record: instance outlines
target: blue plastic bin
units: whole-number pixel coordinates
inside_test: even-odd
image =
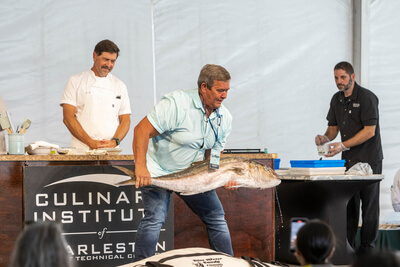
[[[274,161],[274,168],[275,170],[279,169],[280,165],[280,159],[279,158],[275,158]]]
[[[344,167],[345,161],[346,160],[291,160],[290,163],[292,168],[316,168],[335,167]]]

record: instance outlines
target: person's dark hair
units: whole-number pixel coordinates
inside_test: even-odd
[[[343,61],[338,63],[337,63],[334,68],[334,70],[342,69],[343,70],[349,75],[350,75],[354,74],[354,70],[353,66],[349,63],[345,61]]]
[[[371,253],[367,253],[359,255],[356,259],[354,263],[353,262],[352,267],[400,267],[400,263],[399,259],[394,253],[394,252],[387,250],[382,250],[380,251],[375,251]]]
[[[311,220],[301,227],[297,234],[296,245],[297,249],[301,254],[305,261],[309,264],[321,264],[325,263],[328,258],[335,247],[336,243],[335,236],[330,226],[322,221],[316,220]]]
[[[67,250],[67,244],[64,237],[62,235],[62,227],[60,223],[48,221],[44,222],[36,222],[28,225],[19,236],[15,245],[11,259],[11,263],[10,267],[72,267],[74,264]]]
[[[207,88],[211,89],[212,86],[214,86],[214,82],[215,80],[225,82],[230,80],[231,78],[229,72],[223,67],[218,65],[210,64],[206,64],[201,70],[198,79],[198,89],[200,89],[203,82],[207,84]]]
[[[103,40],[98,43],[97,44],[94,49],[94,51],[99,57],[102,53],[103,52],[116,53],[118,58],[119,54],[119,50],[120,51],[117,45],[113,42],[109,40],[105,39],[106,40]]]

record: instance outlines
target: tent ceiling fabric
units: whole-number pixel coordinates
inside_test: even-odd
[[[122,145],[124,155],[132,153],[132,129],[164,94],[173,90],[195,88],[200,69],[206,62],[226,66],[232,75],[231,88],[225,104],[234,116],[233,131],[227,142],[227,148],[265,148],[279,155],[282,167],[289,167],[289,159],[319,159],[313,137],[325,131],[327,124],[325,119],[331,96],[337,91],[333,77],[333,66],[340,60],[352,60],[352,1],[289,0],[285,1],[261,0],[242,1],[182,0],[159,1],[155,0],[121,0],[116,3],[103,0],[78,1],[27,0],[23,1],[6,1],[0,8],[0,46],[3,60],[0,73],[0,93],[12,114],[15,124],[21,123],[26,115],[33,122],[26,136],[26,143],[41,140],[69,147],[69,134],[62,122],[62,110],[58,103],[63,89],[70,75],[89,69],[92,65],[92,51],[97,41],[108,38],[116,42],[121,51],[113,73],[127,84],[133,113],[131,129]],[[400,45],[400,18],[396,15],[400,9],[400,4],[395,0],[370,1],[370,89],[380,97],[381,127],[384,150],[384,173],[386,178],[381,185],[381,218],[391,212],[390,191],[393,176],[399,168],[400,162],[396,154],[399,149],[400,109],[398,104],[400,76],[400,55],[397,50]]]

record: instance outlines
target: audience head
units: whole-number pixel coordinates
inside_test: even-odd
[[[380,251],[374,251],[370,253],[366,253],[359,255],[353,264],[352,267],[400,267],[400,262],[398,256],[395,255],[394,252],[387,250],[382,250]]]
[[[336,242],[334,234],[330,226],[322,221],[316,220],[311,220],[301,227],[297,234],[296,243],[296,256],[301,265],[312,264],[322,264],[327,263],[333,254],[335,248]]]
[[[60,223],[47,221],[45,222],[37,222],[27,225],[24,230],[19,236],[15,245],[11,261],[11,267],[55,267],[53,266],[62,267],[72,267],[73,265],[72,260],[67,250],[67,244],[64,237],[62,235],[62,227]]]

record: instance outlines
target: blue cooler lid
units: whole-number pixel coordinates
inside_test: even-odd
[[[337,167],[344,167],[345,161],[346,160],[291,160],[290,163],[292,168],[308,168]]]

